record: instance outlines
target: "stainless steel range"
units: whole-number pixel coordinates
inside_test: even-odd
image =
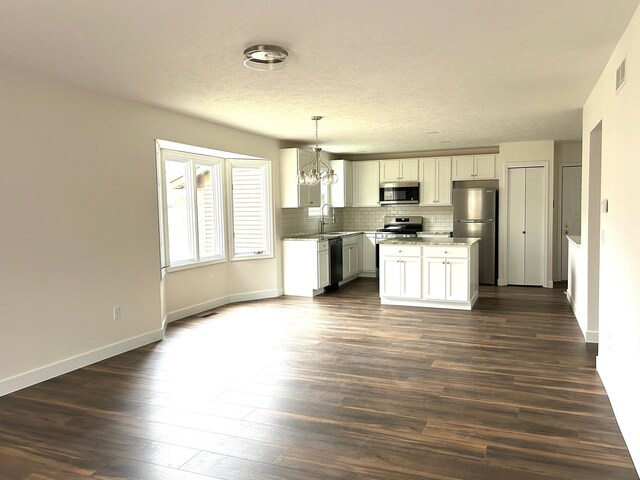
[[[379,268],[379,244],[381,241],[393,238],[406,238],[417,237],[417,233],[422,231],[422,216],[384,216],[384,227],[376,231],[375,241],[376,245],[376,267]]]

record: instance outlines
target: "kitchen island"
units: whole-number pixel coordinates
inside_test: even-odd
[[[383,241],[380,245],[380,298],[382,304],[470,310],[478,299],[478,245],[480,238],[445,238],[441,239],[421,238],[403,238]]]

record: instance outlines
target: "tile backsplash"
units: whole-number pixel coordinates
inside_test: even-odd
[[[453,227],[453,207],[428,207],[412,205],[392,205],[381,207],[367,207],[335,208],[336,223],[324,226],[326,231],[374,231],[383,226],[385,216],[389,215],[398,216],[423,216],[423,230],[438,231],[451,231]],[[307,208],[287,208],[282,210],[282,231],[284,236],[312,233],[317,233],[319,229],[319,223],[320,217],[309,217]]]
[[[359,230],[368,231],[375,230],[382,227],[384,223],[384,216],[423,216],[423,230],[438,231],[451,231],[453,228],[453,207],[428,207],[413,205],[392,205],[381,207],[373,207],[367,208],[363,207],[343,208],[343,229],[347,231],[352,230]]]
[[[309,217],[308,208],[285,208],[281,210],[282,228],[283,236],[288,236],[313,233],[318,233],[320,228],[320,216]],[[344,231],[342,219],[344,208],[335,208],[335,223],[325,225],[325,231]]]

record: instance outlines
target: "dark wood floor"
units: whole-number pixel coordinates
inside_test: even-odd
[[[335,292],[312,300],[290,297],[226,306],[205,318],[190,318],[170,325],[165,340],[0,398],[0,480],[127,479],[193,480],[198,479],[331,479],[386,480],[415,479],[566,480],[638,479],[594,366],[595,350],[586,346],[561,289],[483,287],[477,307],[471,312],[380,306],[375,281],[362,278]]]

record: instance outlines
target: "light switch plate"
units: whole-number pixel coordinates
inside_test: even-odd
[[[602,213],[608,213],[608,199],[605,199],[601,201],[601,209]]]

